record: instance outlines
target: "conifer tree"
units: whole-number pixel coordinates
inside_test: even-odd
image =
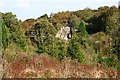
[[[82,19],[79,25],[78,32],[80,32],[80,35],[84,37],[87,35],[86,26],[86,24]]]
[[[0,27],[2,31],[2,48],[6,49],[8,45],[8,29],[2,19],[0,19],[0,22],[1,26]]]
[[[70,42],[68,48],[68,50],[67,51],[70,57],[77,60],[78,62],[85,63],[85,57],[81,50],[80,51],[80,46],[75,37],[73,37]]]

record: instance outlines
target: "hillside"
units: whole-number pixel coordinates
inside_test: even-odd
[[[51,14],[50,17],[46,14],[41,16],[36,19],[31,18],[27,19],[24,21],[18,20],[15,15],[11,12],[4,13],[0,12],[0,24],[2,35],[2,41],[1,39],[2,44],[0,44],[2,47],[0,50],[2,53],[1,57],[2,59],[1,64],[3,61],[3,70],[4,78],[115,78],[119,77],[118,72],[120,69],[119,63],[120,41],[120,31],[118,13],[119,15],[119,10],[118,8],[114,6],[108,7],[109,6],[105,6],[103,7],[99,7],[96,11],[88,8],[83,9],[85,10],[60,12],[59,13]]]

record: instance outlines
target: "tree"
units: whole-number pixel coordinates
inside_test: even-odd
[[[49,19],[48,15],[46,14],[43,15],[37,18],[40,19]]]
[[[105,20],[106,20],[105,27],[105,31],[107,34],[111,34],[118,24],[118,13],[119,15],[117,7],[113,6],[112,7],[111,6],[109,10],[107,10]]]
[[[6,13],[2,15],[3,21],[4,21],[7,28],[8,28],[9,32],[8,35],[9,33],[9,43],[14,43],[18,45],[21,49],[25,50],[26,42],[26,40],[23,32],[20,26],[20,24],[17,18],[16,19],[16,15],[14,15],[10,12],[8,13]]]
[[[71,28],[75,28],[76,29],[77,28],[77,24],[75,20],[72,20],[71,24],[70,25]]]
[[[87,34],[86,28],[86,24],[82,19],[79,25],[78,32],[80,32],[81,36],[85,37]]]
[[[108,6],[103,6],[105,7],[101,7],[98,9],[98,13],[96,14],[94,15],[96,16],[94,16],[88,20],[91,21],[92,25],[92,29],[93,27],[92,32],[94,32],[94,33],[102,31],[106,33],[107,34],[111,33],[114,28],[116,27],[117,23],[118,13],[118,9],[114,6],[113,6],[109,8]],[[90,29],[89,31],[91,31]]]
[[[89,8],[85,8],[84,10],[75,11],[74,13],[77,17],[82,19],[86,21],[92,17],[94,16],[95,12],[96,11],[94,11]]]
[[[54,26],[53,28],[53,26],[48,20],[44,19],[40,19],[36,20],[36,21],[32,27],[27,33],[26,31],[26,34],[30,39],[34,46],[36,46],[38,48],[38,52],[40,53],[44,53],[42,52],[47,53],[48,53],[48,49],[49,51],[48,47],[52,45],[54,41],[54,37],[52,36],[55,36],[56,30]]]
[[[0,27],[2,31],[2,46],[5,50],[8,46],[8,30],[5,24],[1,18],[0,21],[1,26]]]
[[[80,52],[80,46],[78,42],[77,42],[75,37],[73,37],[70,42],[68,46],[68,50],[67,51],[69,55],[72,59],[76,59],[78,62],[85,63],[85,57],[83,53],[82,52],[81,50]]]
[[[67,52],[67,48],[65,46],[65,42],[56,38],[55,39],[53,43],[53,45],[49,46],[49,49],[48,54],[60,60],[65,59],[63,58],[68,56]]]
[[[35,21],[35,19],[29,18],[31,19],[26,19],[26,20],[20,23],[21,28],[25,31],[28,31],[32,26]]]

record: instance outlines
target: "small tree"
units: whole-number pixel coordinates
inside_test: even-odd
[[[56,39],[55,39],[52,46],[51,44],[49,47],[49,49],[48,54],[60,60],[64,59],[62,58],[69,56],[67,54],[67,50],[65,46],[65,43],[63,41]]]
[[[71,24],[70,25],[71,28],[77,28],[77,24],[75,20],[72,20]]]
[[[8,46],[8,30],[5,24],[1,18],[0,20],[2,31],[2,46],[5,50]]]
[[[82,19],[79,25],[78,32],[80,32],[81,36],[84,37],[87,35],[86,26],[86,24]]]
[[[84,54],[80,51],[80,46],[78,42],[77,42],[75,37],[73,37],[70,42],[68,48],[68,50],[67,51],[70,57],[77,60],[78,62],[85,63],[85,58]]]

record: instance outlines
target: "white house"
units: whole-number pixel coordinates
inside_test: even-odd
[[[67,27],[62,26],[60,30],[57,32],[56,37],[67,41],[70,37],[71,39],[71,31],[70,27],[67,26]]]

